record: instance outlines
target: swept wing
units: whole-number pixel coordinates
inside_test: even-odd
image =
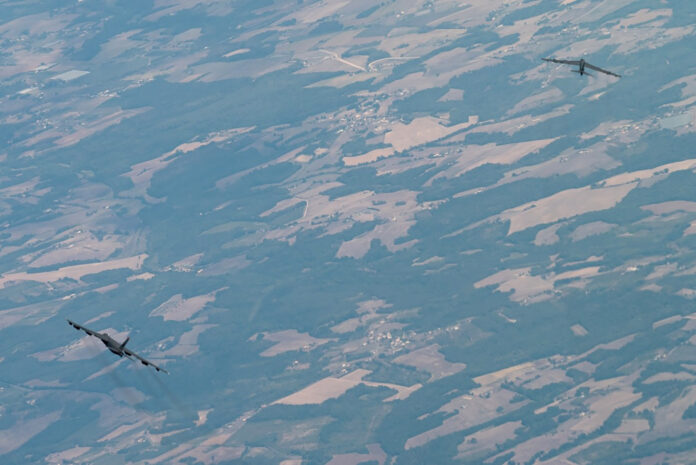
[[[143,365],[148,366],[148,365],[153,367],[154,368],[158,371],[162,371],[165,373],[169,374],[168,371],[160,367],[148,360],[140,356],[134,352],[129,349],[125,348],[124,347],[123,351],[127,356],[132,357],[130,356],[137,358]]]
[[[97,332],[76,323],[68,319],[68,323],[75,329],[84,331],[87,334],[98,338],[104,342],[109,342],[109,339],[105,336],[100,333]]]
[[[620,78],[621,76],[612,72],[603,69],[593,65],[586,63],[585,66],[587,68],[600,72],[613,76],[618,77]]]
[[[551,62],[556,63],[574,65],[579,65],[581,61],[577,60],[563,60],[548,58],[542,58],[543,61]]]

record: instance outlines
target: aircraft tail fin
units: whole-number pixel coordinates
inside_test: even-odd
[[[123,349],[126,345],[128,342],[130,338],[128,336],[120,346],[121,349]]]

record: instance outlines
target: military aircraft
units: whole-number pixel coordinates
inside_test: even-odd
[[[144,366],[151,366],[157,370],[169,374],[166,370],[158,366],[142,357],[125,347],[130,338],[128,336],[123,343],[119,343],[105,333],[100,333],[87,328],[76,323],[68,319],[68,324],[77,330],[81,330],[91,336],[99,338],[107,348],[111,352],[121,357],[125,356],[130,359],[134,357],[140,361]]]
[[[549,62],[578,66],[580,69],[571,71],[576,72],[582,75],[586,74],[591,75],[591,74],[584,70],[587,68],[613,76],[621,78],[621,76],[612,72],[602,69],[596,66],[592,65],[588,63],[583,59],[577,60],[563,60],[548,58],[542,58],[542,60]]]

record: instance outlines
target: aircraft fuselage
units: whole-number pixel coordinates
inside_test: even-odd
[[[579,65],[579,73],[580,75],[584,75],[585,73],[585,65],[586,63],[584,59],[581,59]]]
[[[124,356],[123,346],[126,345],[117,342],[107,335],[105,334],[101,334],[102,338],[103,336],[102,342],[107,348],[111,352],[120,357]]]

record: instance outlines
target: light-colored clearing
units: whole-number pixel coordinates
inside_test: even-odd
[[[341,454],[335,455],[332,458],[326,465],[358,465],[365,462],[376,462],[380,465],[384,464],[387,458],[387,456],[379,444],[371,444],[366,446],[368,451],[366,454],[356,453]]]
[[[637,413],[641,413],[645,411],[653,411],[659,407],[660,403],[659,398],[653,397],[633,408],[631,412]]]
[[[440,263],[445,260],[443,259],[445,258],[438,256],[434,256],[422,261],[418,261],[418,259],[414,259],[411,266],[415,267],[431,265],[431,264]]]
[[[293,244],[295,235],[299,232],[305,230],[323,229],[325,235],[333,235],[348,230],[358,223],[377,222],[373,229],[342,243],[337,252],[336,257],[361,258],[369,251],[373,240],[377,239],[392,253],[412,246],[416,241],[396,242],[406,235],[415,221],[416,212],[433,208],[441,202],[418,202],[418,192],[405,190],[393,192],[377,193],[369,191],[363,191],[336,198],[331,198],[323,192],[343,184],[335,182],[328,182],[310,188],[294,197],[280,201],[272,208],[262,213],[261,218],[304,203],[305,209],[301,218],[265,233],[265,238],[271,240],[282,240]]]
[[[639,419],[624,419],[619,427],[615,431],[616,433],[623,434],[634,434],[650,430],[649,420],[641,418]]]
[[[588,332],[583,326],[579,324],[575,324],[570,328],[574,335],[582,337],[583,336],[587,336]]]
[[[320,404],[329,399],[338,398],[350,389],[361,384],[372,387],[385,387],[396,390],[397,394],[386,399],[385,402],[405,399],[413,392],[420,388],[420,383],[409,387],[386,383],[382,383],[362,381],[363,378],[372,372],[364,369],[358,369],[340,378],[328,377],[314,383],[295,393],[273,402],[273,404],[299,405]]]
[[[238,55],[250,52],[251,50],[247,48],[242,48],[227,53],[223,55],[223,57],[228,58]]]
[[[568,285],[580,286],[587,279],[599,274],[600,266],[593,266],[556,274],[552,273],[545,275],[531,275],[531,268],[511,269],[503,270],[475,283],[475,288],[497,285],[496,291],[504,293],[512,292],[510,299],[517,302],[532,303],[552,298],[556,282],[564,280],[576,280]]]
[[[356,156],[343,157],[343,162],[345,166],[356,166],[362,164],[373,162],[381,158],[389,157],[396,152],[393,148],[378,148],[380,149],[375,149],[362,155]]]
[[[192,297],[187,299],[182,297],[182,293],[173,296],[169,299],[150,312],[149,317],[162,316],[165,321],[183,321],[188,319],[201,310],[209,303],[214,301],[216,295],[219,290],[206,294]]]
[[[71,70],[66,72],[65,72],[52,77],[49,79],[56,80],[61,80],[66,82],[71,81],[78,78],[90,73],[88,71],[78,70]]]
[[[392,361],[395,363],[411,366],[416,368],[431,373],[430,382],[446,377],[459,372],[466,368],[466,364],[462,363],[453,363],[446,360],[443,354],[439,352],[440,347],[437,343],[432,345],[418,349],[398,357]]]
[[[503,145],[497,145],[493,143],[482,145],[471,145],[465,146],[462,153],[456,157],[452,166],[434,176],[426,182],[426,186],[431,184],[436,180],[441,178],[454,179],[481,166],[488,164],[497,165],[505,165],[514,163],[527,156],[541,150],[549,145],[557,139],[553,138],[514,143]]]
[[[552,245],[560,241],[560,238],[557,233],[558,229],[565,225],[565,223],[557,223],[559,224],[552,225],[537,232],[534,242],[535,246]]]
[[[659,382],[670,381],[691,381],[696,379],[696,377],[692,374],[685,372],[674,373],[670,372],[663,372],[652,376],[645,380],[642,384],[651,384]]]
[[[606,233],[612,230],[616,225],[608,223],[601,221],[595,221],[578,226],[570,235],[573,242],[576,242],[592,236]]]
[[[424,445],[437,438],[459,431],[465,430],[502,416],[527,404],[527,401],[511,403],[514,393],[503,389],[486,390],[482,389],[472,391],[471,395],[466,395],[453,399],[436,412],[457,412],[453,415],[448,417],[438,426],[410,438],[405,443],[406,450]]]
[[[680,296],[688,299],[692,299],[696,298],[696,291],[695,289],[685,288],[681,288],[676,294]]]
[[[647,210],[657,215],[662,215],[672,213],[676,211],[682,211],[692,213],[696,213],[696,202],[688,201],[669,201],[660,203],[641,206],[641,209]]]
[[[200,426],[204,425],[207,421],[207,418],[209,414],[213,409],[207,409],[205,410],[200,410],[197,412],[198,416],[198,419],[194,422],[196,426]]]
[[[277,343],[259,354],[265,357],[271,357],[285,352],[301,350],[306,351],[310,351],[321,345],[325,344],[332,339],[325,339],[315,338],[306,333],[300,333],[296,330],[293,329],[289,330],[285,330],[272,333],[263,333],[263,339]]]
[[[172,347],[166,350],[153,353],[152,356],[159,357],[174,357],[172,356],[184,357],[192,355],[199,351],[198,339],[201,334],[209,329],[218,326],[215,324],[198,324],[193,326],[190,330],[183,333],[176,344]]]
[[[126,278],[127,282],[130,282],[136,280],[147,280],[151,279],[155,276],[154,274],[149,272],[145,272],[145,273],[138,274],[136,275],[132,275]]]
[[[103,442],[110,441],[116,438],[145,424],[148,419],[143,419],[133,423],[120,425],[114,430],[97,440],[97,442]]]
[[[0,454],[6,454],[19,448],[33,437],[39,434],[49,426],[60,419],[62,411],[56,411],[39,417],[28,419],[23,419],[6,429],[0,430]]]
[[[437,101],[441,102],[456,101],[462,100],[464,94],[464,90],[451,88]]]
[[[615,410],[627,406],[641,398],[642,394],[627,390],[618,390],[603,395],[592,402],[589,406],[590,411],[571,427],[572,431],[588,434],[600,428]]]
[[[22,281],[33,281],[37,282],[48,283],[64,279],[71,279],[79,281],[83,277],[89,275],[111,270],[126,268],[133,270],[139,269],[148,255],[146,254],[142,254],[134,256],[102,262],[77,265],[68,266],[52,271],[33,273],[22,272],[16,273],[9,273],[0,277],[0,288],[5,287],[7,283]]]
[[[546,105],[560,100],[563,98],[563,94],[557,87],[553,87],[540,93],[526,98],[519,102],[511,109],[507,111],[506,116],[514,115],[515,114],[528,111],[542,105]]]
[[[637,182],[615,186],[599,188],[584,187],[575,189],[569,189],[539,200],[530,202],[506,211],[499,215],[500,219],[510,221],[508,235],[542,224],[547,224],[591,212],[604,210],[612,208],[625,198],[628,193],[636,187]]]
[[[501,425],[487,428],[472,434],[466,437],[463,442],[459,444],[456,459],[464,459],[469,456],[494,449],[501,444],[516,437],[515,431],[523,426],[521,421],[514,421],[505,423]]]
[[[649,185],[651,179],[660,178],[679,171],[692,170],[696,169],[696,159],[689,159],[663,165],[650,169],[624,173],[606,179],[593,186],[588,186],[565,190],[544,198],[509,209],[499,214],[469,226],[464,229],[472,229],[484,223],[496,220],[510,221],[508,235],[542,224],[554,223],[559,220],[569,218],[586,213],[610,209],[622,201],[629,192],[645,183]]]
[[[684,319],[684,317],[680,315],[675,315],[670,317],[662,319],[657,321],[652,324],[652,328],[655,329],[660,327],[666,325],[680,321]]]
[[[468,122],[448,127],[443,125],[437,118],[429,117],[415,118],[411,123],[405,124],[398,122],[393,125],[392,130],[385,134],[384,138],[384,142],[392,145],[397,152],[401,152],[410,148],[441,139],[453,133],[466,128],[479,121],[477,117],[470,118]]]
[[[379,317],[377,311],[383,308],[388,308],[392,306],[382,299],[371,299],[371,300],[359,302],[356,311],[360,316],[346,320],[332,327],[331,326],[331,331],[340,334],[351,332],[364,325],[374,319]]]
[[[91,449],[90,447],[84,447],[76,446],[69,449],[63,451],[50,454],[46,456],[45,461],[50,464],[54,463],[58,464],[62,464],[65,462],[69,462],[82,455],[83,455]]]
[[[307,86],[308,88],[321,87],[327,87],[342,88],[355,83],[366,81],[372,79],[377,78],[382,74],[374,72],[361,72],[357,73],[345,74],[323,80],[320,81]]]
[[[519,374],[529,370],[534,370],[535,366],[531,361],[526,363],[520,364],[474,378],[474,382],[482,386],[486,386],[511,377],[515,377]]]

